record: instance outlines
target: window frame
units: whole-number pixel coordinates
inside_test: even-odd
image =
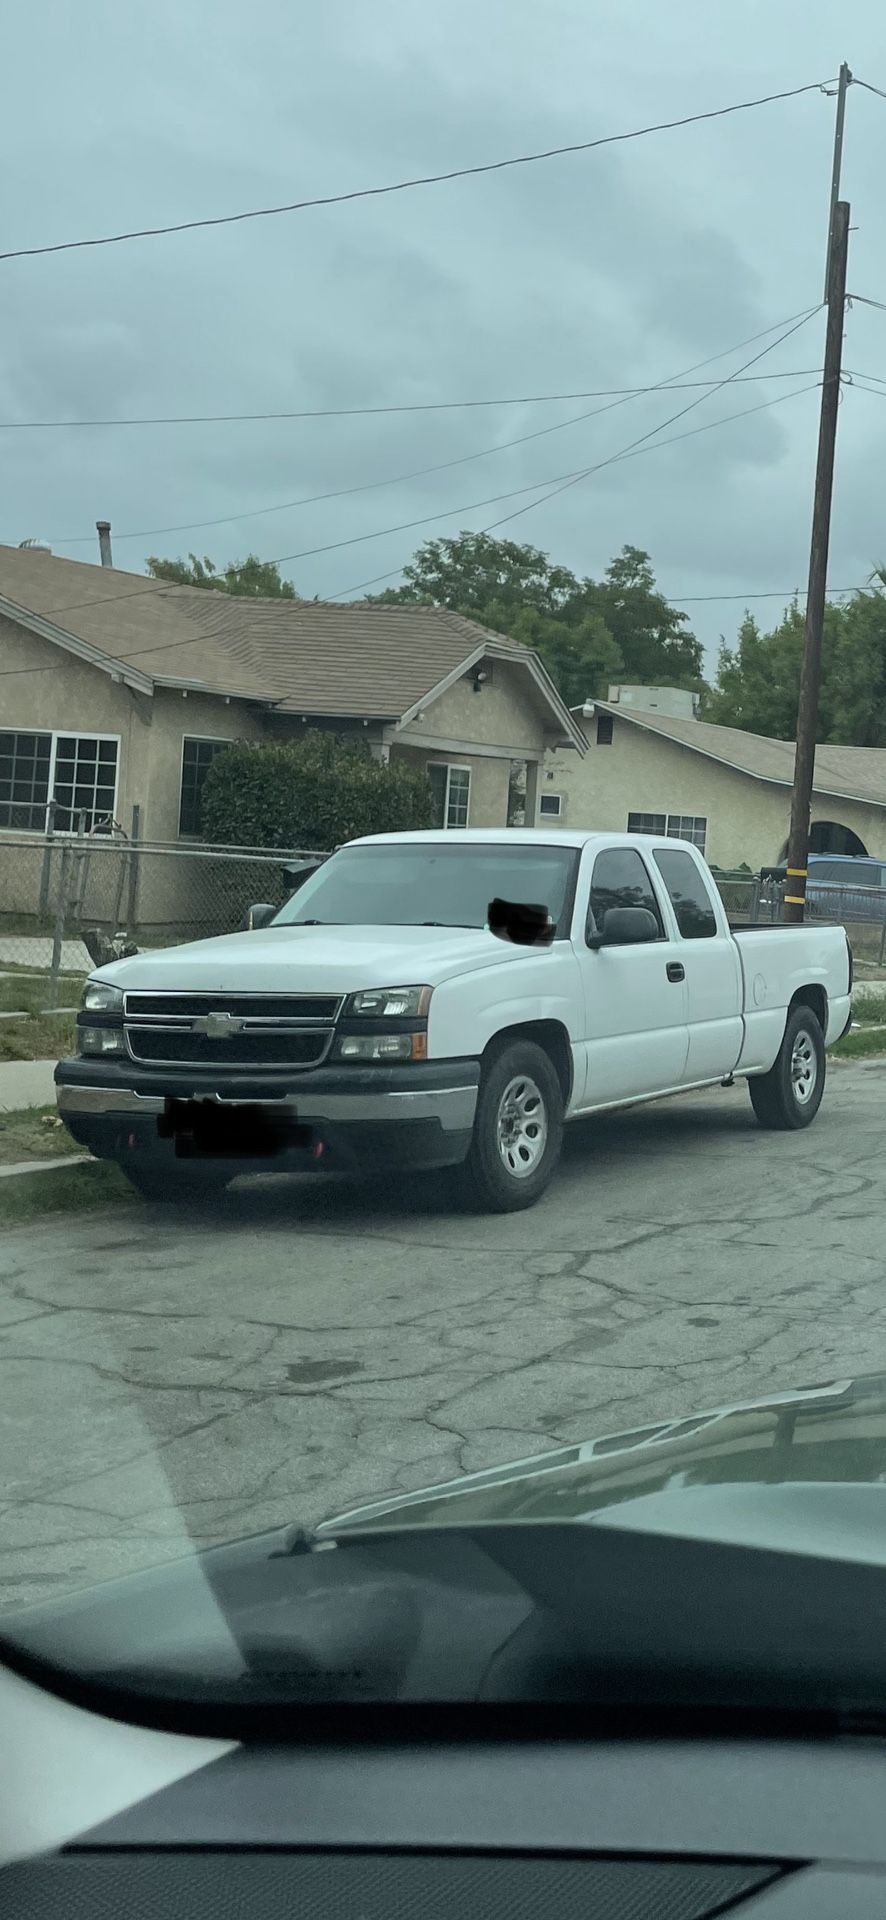
[[[594,876],[600,859],[612,853],[631,853],[636,855],[646,877],[649,894],[654,902],[654,911],[659,930],[656,942],[641,943],[645,946],[667,942],[670,937],[667,921],[651,870],[640,849],[627,847],[622,844],[614,844],[609,847],[596,848],[590,875],[584,926],[584,944],[588,944],[589,938],[594,937],[602,930],[597,927],[593,912],[592,899],[594,888]]]
[[[628,811],[626,831],[631,834],[644,834],[665,839],[684,839],[704,856],[707,834],[708,816],[691,816],[683,813],[638,809]],[[690,823],[694,831],[688,834],[677,830],[677,824]],[[644,820],[654,823],[649,826],[634,826],[631,821]],[[701,828],[701,840],[697,836],[697,830]]]
[[[432,766],[446,769],[446,782],[444,798],[442,830],[451,831],[462,831],[469,827],[472,784],[472,768],[464,763],[446,761],[441,759],[431,759],[426,762],[428,771]],[[467,775],[467,792],[465,822],[451,822],[449,818],[452,777],[453,772]]]
[[[561,819],[563,811],[563,795],[561,791],[550,793],[540,793],[538,797],[538,814],[540,818]],[[557,805],[555,810],[546,809],[543,804],[545,800],[557,800]]]
[[[104,731],[89,731],[79,728],[50,728],[17,725],[12,727],[0,726],[0,736],[7,733],[16,736],[24,734],[51,740],[47,779],[47,796],[43,806],[43,824],[39,827],[0,827],[0,833],[19,835],[23,833],[33,834],[45,837],[50,830],[49,805],[56,799],[55,790],[58,744],[61,739],[78,741],[94,742],[97,748],[103,743],[113,743],[115,747],[113,803],[110,810],[111,818],[116,821],[119,801],[122,735]],[[77,838],[77,828],[53,826],[52,831],[57,838]],[[75,815],[80,810],[73,806],[68,811]],[[98,808],[93,808],[85,811],[97,812]],[[10,806],[17,804],[11,799]]]
[[[181,825],[181,819],[183,792],[185,744],[230,746],[237,745],[237,740],[229,736],[189,735],[183,733],[181,742],[178,817],[176,838],[182,840],[203,844],[203,836],[199,833],[183,832]]]

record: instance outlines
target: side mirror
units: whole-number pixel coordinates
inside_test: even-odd
[[[602,931],[589,937],[586,946],[595,951],[605,946],[637,944],[655,941],[660,937],[660,930],[655,916],[648,909],[633,907],[614,907],[605,912]]]
[[[280,910],[278,905],[264,902],[251,905],[247,910],[242,921],[240,931],[251,931],[260,929],[268,925]]]
[[[553,942],[556,930],[555,924],[545,906],[511,902],[496,897],[488,905],[487,918],[490,931],[503,941],[526,946],[549,946]]]

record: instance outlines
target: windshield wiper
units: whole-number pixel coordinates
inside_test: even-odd
[[[437,920],[426,920],[418,924],[423,927],[461,929],[470,930],[479,930],[479,928],[474,927],[473,923],[450,923]]]

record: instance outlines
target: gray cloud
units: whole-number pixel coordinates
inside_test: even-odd
[[[479,179],[246,225],[4,266],[0,414],[4,419],[340,406],[638,383],[669,376],[819,298],[833,108],[815,95],[708,125]],[[88,30],[63,0],[46,0],[39,27],[21,16],[7,23],[7,59],[17,74],[0,127],[5,177],[19,183],[4,226],[7,245],[28,244],[350,188],[610,132],[828,75],[840,62],[824,0],[772,9],[746,3],[730,18],[697,0],[666,16],[648,0],[587,6],[583,0],[448,1],[433,11],[399,0],[333,0],[320,19],[276,0],[128,9],[94,5]],[[679,408],[680,398],[657,396],[435,475],[211,529],[126,541],[127,531],[219,517],[456,459],[582,411],[567,405],[320,422],[3,435],[0,538],[84,536],[60,551],[90,556],[96,516],[112,518],[118,563],[141,569],[148,551],[283,555],[433,515],[426,529],[374,538],[288,567],[303,592],[330,594],[402,565],[421,538],[485,524],[522,504],[465,512],[466,503],[603,459]],[[814,394],[611,467],[519,517],[502,530],[593,573],[627,540],[650,548],[662,585],[679,594],[784,588],[805,577],[815,431]],[[838,583],[864,574],[882,548],[879,474],[886,405],[859,392],[842,409],[831,575]],[[878,244],[879,179],[886,161],[886,104],[855,91],[849,101],[845,183],[855,217],[850,284],[886,298]],[[775,371],[819,364],[823,333],[820,318],[761,363],[773,383],[725,390],[666,431],[675,433],[788,390]],[[844,50],[857,72],[883,83],[875,0],[853,0],[844,19]],[[847,320],[847,363],[886,374],[886,316],[856,306]],[[708,642],[737,623],[740,607],[693,608],[694,625]]]

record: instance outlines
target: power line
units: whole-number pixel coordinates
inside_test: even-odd
[[[152,538],[185,531],[195,531],[288,510],[389,486],[395,486],[516,447],[603,414],[623,405],[638,392],[647,395],[665,391],[680,391],[684,385],[691,390],[716,391],[721,382],[684,382],[681,375],[637,389],[623,389],[608,405],[583,412],[529,433],[417,470],[322,493],[204,521],[115,533],[115,541]],[[684,371],[689,375],[776,331],[769,327],[732,347],[709,356]],[[53,536],[49,541],[53,547],[92,543],[95,534],[64,538]],[[782,375],[775,373],[748,376],[753,381],[780,379]],[[804,310],[803,315],[790,317],[805,319],[809,310]],[[736,382],[745,378],[736,374]],[[780,328],[788,323],[778,322]]]
[[[287,422],[293,421],[404,415],[531,405],[611,397],[633,397],[659,391],[660,382],[639,385],[483,398],[336,408],[181,416],[142,416],[69,420],[0,421],[0,432],[73,429],[77,430],[215,424]],[[781,370],[779,378],[800,378],[820,372],[820,368]],[[668,383],[675,390],[704,386],[711,383],[674,380]],[[763,374],[740,377],[743,383],[750,383],[775,376]]]
[[[832,79],[816,82],[621,133],[423,176],[417,176],[385,185],[360,188],[242,212],[190,220],[83,239],[8,250],[0,254],[1,261],[118,244],[129,241],[227,225],[387,195],[576,154],[723,117],[821,90],[834,83]]]
[[[528,511],[543,504],[560,492],[610,465],[634,455],[635,451],[640,450],[655,434],[682,417],[702,402],[697,398],[676,413],[649,430],[626,447],[587,468],[556,478],[555,484],[536,499],[476,531],[481,535],[489,532]],[[702,398],[708,398],[732,382],[749,367],[778,346],[821,310],[818,305],[810,309],[779,335],[777,339],[732,374],[725,377]],[[344,590],[340,597],[345,598],[385,579],[393,578],[402,571],[402,566]],[[424,521],[408,523],[406,527],[385,529],[384,533],[401,531],[439,517],[446,518],[455,513],[470,511],[483,504],[493,504],[493,501],[473,503],[473,507],[457,508],[442,514],[426,516]],[[725,422],[720,420],[708,423],[706,427],[691,430],[689,435],[678,435],[658,444],[662,446],[672,444],[672,439],[681,439]],[[363,535],[354,540],[332,543],[335,547],[353,544],[360,540],[381,536]],[[501,495],[500,500],[536,489],[522,488],[514,491],[514,495]],[[309,557],[307,553],[284,556],[287,561]],[[777,404],[793,395],[783,395],[779,400],[762,403],[766,407]],[[332,546],[311,550],[311,554],[332,550]],[[756,406],[741,413],[751,413],[762,410]],[[810,389],[794,389],[795,396]],[[740,417],[733,415],[724,419]]]
[[[861,79],[856,75],[852,75],[852,83],[861,87],[885,100],[886,100],[886,92],[877,87]]]

